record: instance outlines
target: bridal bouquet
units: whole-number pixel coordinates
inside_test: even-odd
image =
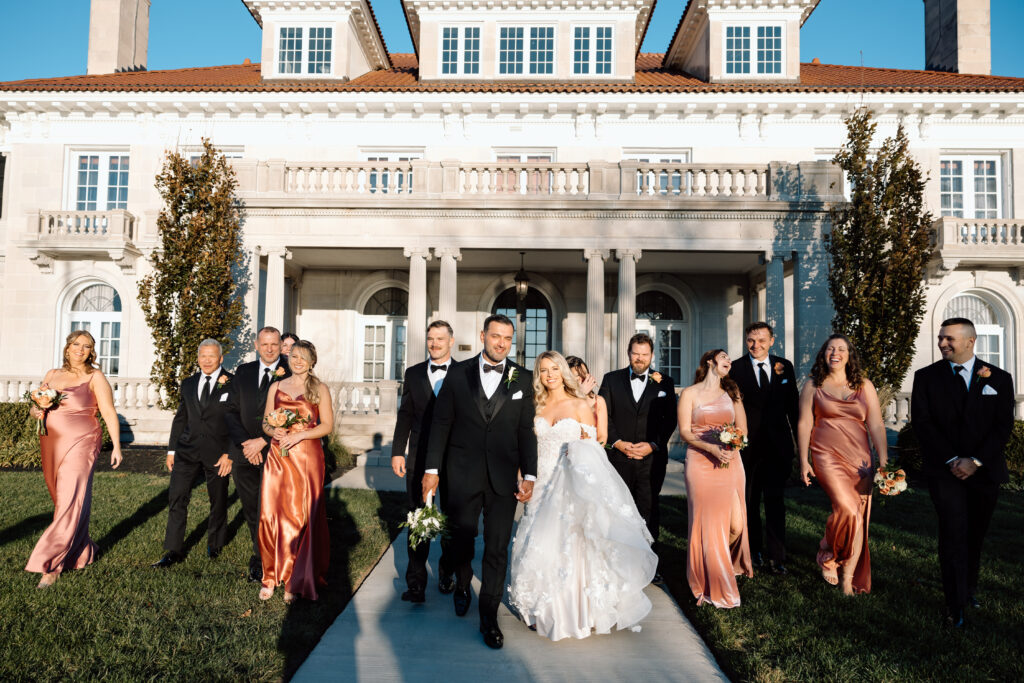
[[[44,386],[27,392],[22,396],[33,403],[42,411],[42,415],[37,419],[36,430],[36,435],[47,435],[48,433],[46,429],[45,422],[46,413],[60,404],[66,395]]]
[[[906,475],[904,470],[890,466],[888,467],[880,467],[876,472],[874,479],[874,483],[879,494],[883,496],[895,496],[907,490]]]
[[[406,521],[399,526],[409,528],[409,546],[415,550],[421,542],[428,541],[437,536],[448,536],[447,518],[433,503],[433,494],[429,494],[424,506],[408,513]]]
[[[717,444],[728,450],[734,450],[746,448],[748,444],[748,436],[733,423],[728,423],[713,430],[712,433],[715,437]],[[723,468],[727,468],[730,463],[720,462],[716,467]]]
[[[310,421],[310,417],[303,417],[291,410],[284,408],[280,408],[265,416],[264,423],[271,428],[279,428],[287,429],[296,424],[305,424]],[[281,451],[281,457],[288,457],[288,449],[282,446]]]

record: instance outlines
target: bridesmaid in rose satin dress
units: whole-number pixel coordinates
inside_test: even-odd
[[[100,425],[96,417],[97,409],[102,413],[113,440],[112,465],[115,469],[121,461],[118,424],[110,386],[103,373],[93,367],[95,341],[87,331],[74,331],[68,336],[63,353],[64,366],[48,371],[42,385],[59,391],[65,396],[59,406],[47,410],[45,420],[48,434],[40,436],[41,459],[45,482],[54,504],[54,518],[37,543],[24,570],[43,574],[37,587],[46,588],[52,585],[64,570],[83,568],[94,561],[97,549],[89,534],[93,472],[102,442]],[[39,418],[41,411],[33,405],[32,415]]]
[[[277,585],[284,584],[284,601],[291,604],[298,596],[317,601],[319,587],[325,586],[329,559],[329,537],[324,489],[324,455],[320,439],[332,432],[333,412],[329,390],[313,374],[316,358],[315,346],[301,339],[292,348],[289,359],[292,376],[272,385],[268,397],[265,415],[282,407],[310,420],[304,424],[297,424],[287,429],[263,427],[272,440],[262,476],[260,515],[258,538],[263,569],[262,587],[259,593],[260,600],[270,599]],[[287,456],[281,456],[282,447],[287,448]]]
[[[833,586],[840,582],[844,594],[869,593],[871,588],[870,559],[868,536],[874,473],[871,445],[879,452],[879,464],[884,467],[887,461],[887,443],[876,391],[870,381],[862,375],[859,359],[851,342],[844,335],[831,335],[819,351],[809,380],[802,389],[798,430],[801,476],[806,486],[812,475],[816,478],[831,500],[832,508],[816,557],[824,579]]]
[[[728,377],[731,361],[725,350],[717,349],[702,355],[694,384],[683,391],[678,408],[680,435],[687,444],[685,472],[689,517],[689,541],[687,565],[687,579],[698,605],[708,603],[720,608],[738,607],[741,603],[736,575],[754,576],[748,543],[745,498],[745,472],[738,450],[728,450],[714,443],[712,429],[732,422],[746,434],[746,419],[738,386]]]

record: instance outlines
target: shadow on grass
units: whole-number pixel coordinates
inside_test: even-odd
[[[15,524],[0,531],[0,547],[12,542],[14,542],[26,537],[35,535],[45,529],[53,519],[53,513],[48,514],[44,513],[23,520]]]
[[[168,497],[168,487],[164,487],[149,500],[141,505],[135,512],[121,521],[112,528],[101,538],[96,541],[99,549],[97,559],[101,559],[105,555],[118,543],[126,538],[137,528],[145,524],[167,507]]]

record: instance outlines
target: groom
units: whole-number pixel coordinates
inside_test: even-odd
[[[1008,373],[977,358],[974,347],[977,335],[973,323],[965,318],[952,318],[943,322],[938,334],[938,347],[943,359],[916,372],[912,389],[911,424],[921,446],[929,491],[938,516],[938,553],[949,624],[955,628],[963,627],[965,607],[980,607],[976,597],[982,544],[994,510],[1000,484],[1009,481],[1004,451],[1013,427],[1015,398],[1012,378]]]
[[[486,318],[481,335],[483,353],[450,369],[435,402],[422,485],[424,499],[438,487],[440,464],[445,461],[451,561],[456,575],[454,606],[456,615],[465,616],[470,604],[471,565],[481,510],[484,515],[484,549],[479,600],[480,630],[487,645],[495,650],[503,646],[503,636],[497,624],[497,612],[503,596],[508,560],[508,551],[517,501],[527,502],[532,494],[536,475],[537,445],[533,422],[535,416],[531,373],[507,359],[515,334],[513,321],[499,313]]]

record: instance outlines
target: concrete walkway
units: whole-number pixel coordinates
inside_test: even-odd
[[[392,545],[298,671],[294,681],[350,680],[371,682],[482,681],[493,683],[508,681],[728,681],[704,643],[666,591],[654,585],[645,590],[654,608],[642,624],[642,632],[621,631],[580,640],[564,640],[554,643],[530,631],[503,605],[499,612],[499,623],[505,637],[505,648],[495,652],[486,647],[478,630],[477,602],[479,579],[473,581],[473,605],[465,618],[455,617],[451,598],[436,591],[437,543],[432,543],[426,604],[416,606],[401,601],[407,557],[404,532]],[[371,461],[370,466],[350,471],[332,485],[401,490],[404,482]],[[479,558],[474,561],[474,573],[480,576]],[[679,472],[670,474],[670,479],[682,479]]]

